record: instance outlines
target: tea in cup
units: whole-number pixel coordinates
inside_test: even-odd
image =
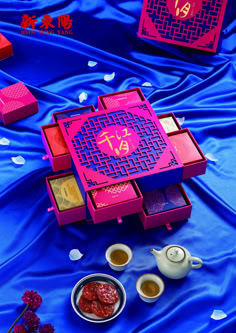
[[[165,287],[164,284],[163,280],[158,276],[154,274],[143,274],[137,281],[136,286],[137,292],[138,292],[141,299],[145,302],[151,303],[157,301],[163,292]]]
[[[112,269],[117,271],[121,271],[125,269],[132,259],[133,256],[132,251],[127,245],[119,243],[118,243],[111,245],[106,251],[105,257],[109,264]]]

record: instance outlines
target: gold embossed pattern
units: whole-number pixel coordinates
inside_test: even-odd
[[[67,210],[71,208],[79,207],[84,205],[84,202],[78,186],[74,176],[70,175],[71,176],[60,177],[62,178],[54,179],[50,180],[50,183],[52,191],[58,207],[59,211],[63,211]]]

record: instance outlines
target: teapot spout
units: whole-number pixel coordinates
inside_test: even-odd
[[[160,256],[161,252],[156,250],[156,249],[153,248],[149,251],[157,258]]]

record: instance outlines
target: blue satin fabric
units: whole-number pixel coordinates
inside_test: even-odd
[[[14,1],[0,0],[0,30],[13,44],[14,56],[0,62],[0,88],[23,81],[39,101],[39,113],[5,127],[0,123],[0,138],[5,137],[11,141],[10,146],[0,146],[0,277],[0,332],[5,332],[23,308],[21,297],[26,289],[38,290],[44,301],[36,312],[42,323],[52,323],[57,333],[72,332],[106,332],[119,333],[123,331],[135,333],[164,332],[235,332],[235,289],[236,281],[235,268],[236,258],[235,235],[235,161],[236,147],[235,128],[236,106],[235,83],[236,38],[233,32],[235,28],[235,4],[229,0],[218,51],[215,55],[138,38],[137,33],[142,0],[53,1]],[[209,161],[206,174],[185,181],[183,185],[193,205],[192,215],[188,222],[176,223],[170,233],[165,227],[144,231],[137,216],[126,218],[123,224],[119,225],[113,221],[95,225],[91,222],[83,222],[59,228],[54,213],[47,213],[47,208],[51,206],[45,183],[45,177],[53,174],[49,162],[41,160],[45,152],[40,135],[40,126],[51,122],[51,113],[88,104],[96,104],[98,95],[140,86],[146,81],[151,82],[153,87],[141,87],[157,114],[173,111],[177,117],[185,117],[184,127],[189,128],[205,153],[213,153],[218,162]],[[95,272],[107,273],[116,277],[124,284],[127,294],[127,304],[121,315],[112,322],[98,325],[85,322],[73,312],[70,302],[70,293],[75,283],[86,275]],[[193,271],[183,280],[175,281],[162,277],[167,288],[156,304],[147,304],[141,301],[136,291],[136,279],[146,272],[159,274],[153,255],[148,251],[152,248],[160,249],[168,244],[178,244],[184,246],[195,256],[202,258],[204,265],[201,269]],[[39,21],[46,14],[50,14],[55,21],[60,14],[71,14],[73,35],[68,36],[52,35],[23,35],[19,32],[22,14],[35,15]],[[114,242],[124,242],[132,248],[134,255],[132,262],[124,272],[116,273],[108,267],[104,255],[106,248]],[[85,256],[78,262],[69,261],[68,253],[72,248],[78,248]],[[210,317],[214,309],[222,310],[229,316],[221,321],[214,321]],[[24,166],[15,166],[10,157],[21,155],[27,160]],[[103,76],[113,72],[117,73],[113,81],[105,83]],[[78,97],[84,90],[89,98],[80,105]],[[89,59],[99,63],[94,69],[87,66]],[[36,29],[43,23],[37,21]]]

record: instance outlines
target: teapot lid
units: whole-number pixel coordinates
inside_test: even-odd
[[[170,247],[169,247],[166,253],[167,258],[171,261],[176,263],[180,262],[184,260],[186,254],[185,253],[184,249],[178,246],[174,245]]]

